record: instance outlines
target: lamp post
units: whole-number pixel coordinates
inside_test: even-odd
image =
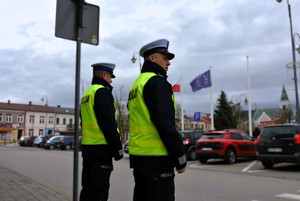
[[[45,129],[45,135],[49,134],[47,132],[47,114],[48,104],[48,100],[47,95],[43,95],[41,99],[43,103],[45,99],[46,105],[45,103],[46,109],[46,119],[45,122],[46,120]]]
[[[234,94],[231,98],[231,102],[230,100],[229,104],[232,108],[233,107],[239,106],[240,108],[240,103],[244,103],[244,105],[248,105],[249,103],[249,102],[246,95],[244,94],[240,94],[239,96],[235,95]],[[249,125],[252,124],[251,120],[249,119],[248,118],[249,122]],[[252,132],[249,128],[249,134],[252,135],[250,132]],[[248,113],[249,115],[249,111],[250,111],[248,108]],[[240,115],[238,118],[239,121],[240,117]]]
[[[299,101],[298,92],[297,75],[296,59],[295,52],[295,42],[293,32],[292,20],[291,11],[291,7],[289,1],[290,0],[287,0],[288,11],[290,27],[291,42],[292,48],[292,57],[293,61],[292,62],[294,77],[295,92],[296,104],[296,122],[299,123],[300,121],[299,116],[300,118],[299,107]],[[281,3],[283,1],[281,0],[275,0],[279,3]],[[299,34],[296,35],[299,36]],[[299,49],[298,47],[297,49]]]
[[[231,101],[229,103],[231,107],[232,105],[232,107],[241,103],[242,102],[244,102],[245,105],[249,105],[248,104],[247,96],[244,94],[240,94],[239,96],[235,95],[234,95],[231,97]]]
[[[137,55],[139,63],[140,70],[141,72],[142,68],[141,58],[138,52],[134,52],[132,58],[131,59],[132,63],[135,63],[137,59],[135,55]]]

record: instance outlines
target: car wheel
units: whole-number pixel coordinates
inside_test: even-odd
[[[274,163],[270,161],[262,161],[262,165],[267,169],[272,169],[274,165]]]
[[[208,159],[206,158],[199,158],[200,163],[205,164],[207,163]]]
[[[227,164],[231,164],[235,163],[236,159],[236,155],[234,151],[235,150],[229,149],[226,151],[225,157],[225,161]]]
[[[56,147],[54,145],[50,145],[49,148],[51,150],[52,150]]]
[[[196,154],[195,149],[191,149],[188,153],[188,159],[192,160],[196,160],[197,159],[197,155]]]
[[[70,150],[71,148],[71,146],[70,145],[66,145],[65,148],[66,150]]]

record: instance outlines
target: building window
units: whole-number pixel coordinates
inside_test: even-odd
[[[66,125],[66,118],[63,118],[63,125]]]
[[[17,123],[24,123],[24,115],[18,115],[17,119]]]
[[[0,122],[4,121],[3,120],[3,116],[1,112],[0,114]]]
[[[69,120],[69,124],[72,125],[73,123],[73,119],[71,117]]]
[[[29,119],[29,123],[34,124],[34,115],[30,115]]]
[[[6,114],[6,116],[5,121],[8,122],[12,122],[12,115],[10,114]]]
[[[34,132],[34,129],[29,129],[29,136],[33,136]]]
[[[45,116],[40,116],[40,124],[44,124],[45,122]]]
[[[60,123],[60,119],[58,118],[56,118],[56,124],[59,125]]]
[[[55,123],[54,122],[54,117],[52,116],[51,115],[48,119],[48,123],[51,124]]]
[[[44,135],[44,130],[43,129],[39,129],[39,135]]]

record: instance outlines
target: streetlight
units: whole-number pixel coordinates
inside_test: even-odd
[[[239,106],[239,112],[241,109],[240,103],[244,103],[244,105],[248,105],[249,103],[249,102],[246,95],[244,94],[240,94],[239,96],[235,95],[234,94],[231,98],[231,102],[230,100],[229,104],[232,108],[233,107]],[[252,136],[252,131],[250,125],[251,123],[252,125],[252,123],[251,119],[248,119],[249,123],[248,122],[249,126],[249,135]],[[248,106],[248,114],[250,114],[250,111]],[[240,115],[239,115],[238,119],[238,120],[240,119]]]
[[[248,104],[247,96],[244,94],[239,95],[241,96],[233,95],[231,98],[231,102],[230,100],[229,105],[233,107],[234,106],[240,104],[242,102],[244,102],[245,105],[249,105]]]
[[[48,105],[48,100],[47,95],[43,95],[41,99],[41,100],[43,103],[45,99],[46,105],[45,103],[46,109],[46,118],[45,131],[45,135],[49,134],[47,132],[47,111],[48,107],[47,109]]]
[[[140,70],[141,72],[142,68],[141,58],[138,52],[134,52],[133,55],[133,57],[131,59],[132,63],[135,63],[137,59],[135,55],[137,54],[138,59],[139,63]]]
[[[296,122],[299,123],[300,121],[299,101],[298,92],[297,75],[296,59],[295,52],[295,42],[293,34],[292,18],[291,13],[291,7],[289,1],[290,0],[287,0],[288,10],[290,26],[291,43],[292,47],[292,57],[293,61],[292,61],[294,77],[295,92],[296,104]],[[275,0],[279,3],[281,3],[283,1],[281,0]],[[296,35],[299,36],[299,34]],[[297,49],[299,49],[298,47]]]

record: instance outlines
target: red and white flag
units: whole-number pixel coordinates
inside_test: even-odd
[[[182,78],[182,74],[180,77],[175,83],[172,87],[173,92],[181,92],[180,86],[180,82]]]
[[[180,85],[181,84],[177,83],[173,85],[172,88],[173,92],[180,92]]]

